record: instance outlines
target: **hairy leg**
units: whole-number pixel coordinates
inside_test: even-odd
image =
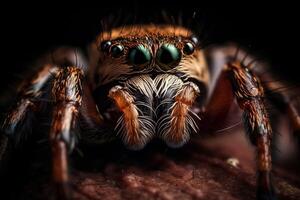
[[[43,90],[46,86],[46,85],[52,77],[52,74],[57,72],[57,67],[47,64],[42,67],[29,81],[25,81],[21,87],[20,86],[17,102],[12,107],[8,113],[6,117],[2,126],[2,130],[4,134],[10,137],[14,142],[17,146],[21,142],[23,138],[25,138],[24,134],[28,134],[32,126],[33,114],[38,111],[41,103],[40,98],[43,94]]]
[[[14,140],[16,144],[23,138],[25,138],[24,135],[29,132],[32,126],[32,121],[35,113],[40,112],[40,104],[45,101],[51,102],[51,99],[40,99],[43,98],[49,98],[49,95],[46,94],[49,87],[48,83],[50,83],[54,76],[58,71],[59,67],[72,66],[76,66],[80,68],[85,69],[86,63],[84,58],[82,54],[76,49],[66,47],[62,47],[55,50],[50,53],[48,53],[40,59],[35,64],[38,69],[28,80],[23,81],[18,90],[17,99],[16,103],[12,105],[7,114],[5,118],[1,128],[5,135],[9,136],[10,138]]]
[[[254,72],[256,76],[260,79],[261,83],[265,90],[265,96],[273,106],[283,114],[287,113],[292,125],[294,134],[300,141],[300,111],[299,96],[300,86],[299,84],[291,83],[274,73],[272,71],[271,67],[266,63],[249,54],[248,52],[241,48],[235,45],[230,44],[225,47],[216,47],[208,49],[206,53],[210,61],[210,67],[213,75],[212,78],[212,85],[216,85],[222,74],[222,70],[224,65],[228,62],[233,60],[237,60],[241,62],[245,66],[246,66]],[[214,89],[216,87],[210,87],[212,88],[209,92],[210,95],[215,94]],[[217,103],[212,105],[216,108],[216,104],[221,104]],[[221,87],[221,90],[224,90],[224,87]],[[224,81],[221,82],[224,84]]]
[[[300,86],[295,84],[288,83],[284,81],[277,77],[277,78],[266,73],[261,74],[261,78],[263,81],[262,83],[266,91],[266,97],[275,108],[280,111],[281,114],[287,114],[292,128],[292,132],[297,141],[298,147],[298,152],[300,156],[300,97],[299,99]]]
[[[253,74],[245,67],[239,62],[228,62],[226,71],[227,70],[229,78],[231,81],[234,93],[239,105],[244,112],[244,123],[246,131],[252,142],[257,148],[257,163],[258,177],[257,182],[258,186],[257,191],[257,199],[275,199],[274,189],[271,182],[271,171],[272,167],[271,154],[271,148],[272,130],[269,119],[268,112],[267,112],[264,98],[264,91],[257,77]]]
[[[54,98],[54,107],[53,114],[52,123],[49,135],[52,149],[52,160],[53,178],[57,188],[58,197],[62,199],[66,199],[70,197],[68,186],[68,153],[74,148],[75,144],[75,140],[76,122],[78,118],[79,107],[81,106],[82,102],[82,89],[83,71],[76,67],[65,67],[67,68],[60,69],[55,78],[53,83],[52,94]]]
[[[33,119],[37,113],[44,112],[40,105],[47,101],[47,106],[53,103],[54,98],[55,102],[52,125],[50,137],[53,153],[53,159],[54,177],[55,181],[67,180],[67,152],[73,149],[75,142],[74,135],[67,133],[74,130],[67,129],[75,126],[75,120],[72,115],[77,115],[76,110],[79,106],[78,102],[76,103],[73,95],[76,90],[82,90],[81,86],[76,78],[83,75],[84,65],[83,67],[84,61],[81,54],[75,49],[69,48],[61,48],[49,54],[47,54],[37,62],[39,69],[30,79],[23,82],[19,90],[18,97],[16,102],[9,111],[3,123],[1,132],[0,153],[1,166],[5,164],[3,159],[9,147],[10,147],[8,137],[14,142],[14,146],[18,145],[20,141],[25,141],[26,136],[34,126]],[[51,89],[51,83],[54,83],[52,92],[53,96],[49,95],[49,89]],[[77,67],[66,67],[70,64]],[[71,88],[75,83],[75,87]],[[65,191],[65,189],[61,189],[61,191]],[[4,165],[10,165],[8,163]],[[65,143],[67,140],[68,144]]]
[[[257,183],[257,199],[276,199],[271,180],[271,173],[272,167],[271,152],[272,130],[268,112],[267,112],[264,89],[258,76],[250,70],[252,62],[255,59],[245,51],[234,45],[223,47],[218,47],[207,50],[207,54],[209,58],[210,70],[212,73],[212,84],[213,86],[208,93],[210,97],[214,95],[214,89],[218,87],[220,77],[226,78],[229,80],[233,94],[243,112],[243,119],[246,132],[252,143],[256,146],[257,152],[257,168],[258,172]],[[230,103],[225,104],[229,105]]]

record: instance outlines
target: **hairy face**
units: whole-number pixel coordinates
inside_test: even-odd
[[[109,32],[105,32],[101,34],[93,45],[92,71],[89,75],[93,81],[94,95],[100,110],[107,115],[107,120],[111,120],[114,125],[115,132],[122,137],[124,144],[133,149],[140,149],[151,139],[156,136],[162,138],[170,146],[175,147],[180,146],[188,141],[190,133],[197,129],[191,109],[195,103],[197,97],[204,93],[203,86],[208,82],[209,76],[205,60],[197,38],[188,30],[181,27],[145,25],[139,26],[131,26],[113,29]]]

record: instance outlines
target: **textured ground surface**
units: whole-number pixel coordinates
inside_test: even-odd
[[[74,193],[73,195],[74,199],[158,199],[166,200],[177,199],[220,199],[225,200],[242,199],[246,200],[255,199],[255,172],[254,151],[244,138],[237,134],[226,135],[226,137],[220,136],[201,143],[195,140],[179,150],[172,150],[167,148],[163,145],[151,145],[141,152],[130,152],[118,146],[114,146],[104,147],[100,149],[90,149],[84,152],[84,159],[76,159],[73,164],[79,167],[72,170],[72,186]],[[33,170],[24,183],[23,192],[20,193],[21,199],[53,199],[53,191],[47,182],[47,178],[41,174],[49,173],[40,165],[33,166],[39,170]],[[300,177],[295,170],[275,167],[274,173],[275,177],[276,189],[279,194],[279,199],[300,199]],[[232,157],[234,162],[238,161],[238,165],[232,164]]]

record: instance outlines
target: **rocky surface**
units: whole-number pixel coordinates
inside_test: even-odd
[[[144,150],[137,152],[132,152],[125,149],[120,144],[112,144],[98,148],[85,148],[81,153],[74,156],[71,171],[72,177],[72,181],[73,198],[77,200],[100,199],[108,199],[112,200],[123,199],[159,199],[163,200],[182,199],[218,199],[227,200],[242,199],[246,200],[255,199],[255,151],[242,134],[234,133],[230,134],[223,134],[206,140],[194,139],[182,148],[173,150],[166,147],[164,144],[156,143],[148,145]],[[45,163],[41,164],[35,163],[24,180],[21,189],[17,196],[21,199],[53,199],[53,190],[49,181],[49,171]],[[274,166],[274,178],[279,199],[300,199],[300,175],[295,168],[287,170],[285,167]]]

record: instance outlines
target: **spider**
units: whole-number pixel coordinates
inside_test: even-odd
[[[257,149],[257,199],[276,199],[271,180],[271,173],[272,165],[270,148],[272,136],[272,130],[266,106],[266,98],[276,105],[280,102],[281,107],[289,111],[289,116],[293,123],[295,132],[300,131],[300,117],[289,93],[279,92],[270,94],[266,91],[273,91],[279,84],[271,81],[273,77],[262,72],[268,65],[257,62],[255,68],[252,61],[255,60],[243,50],[231,44],[212,48],[202,48],[200,40],[193,31],[182,26],[151,24],[129,25],[103,31],[90,46],[89,57],[88,61],[78,49],[66,47],[59,48],[45,56],[39,63],[39,69],[30,79],[25,81],[20,88],[17,101],[7,114],[2,126],[3,138],[2,145],[6,143],[8,139],[18,143],[27,132],[30,127],[34,127],[33,117],[51,109],[52,120],[49,132],[49,139],[51,147],[53,180],[56,186],[60,198],[65,199],[69,198],[70,192],[68,188],[69,175],[68,170],[68,155],[78,143],[77,139],[100,144],[118,137],[128,149],[140,150],[154,138],[159,138],[165,142],[167,146],[174,148],[182,146],[189,140],[191,135],[205,130],[214,128],[214,122],[223,120],[235,98],[243,113],[243,122],[248,136]],[[50,100],[47,107],[42,99]]]

